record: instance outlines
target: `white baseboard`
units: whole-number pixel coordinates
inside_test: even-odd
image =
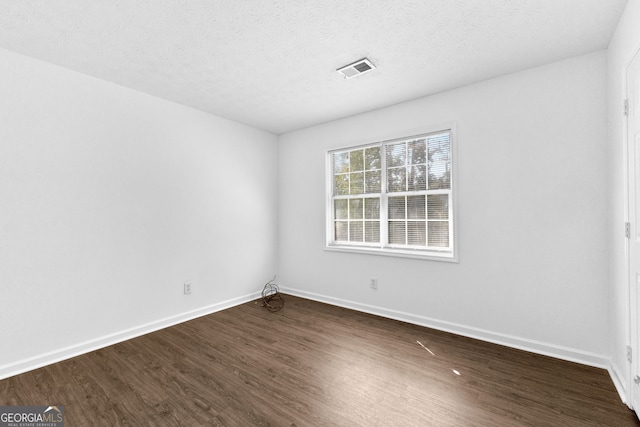
[[[434,319],[426,317],[331,297],[296,289],[280,287],[281,292],[308,299],[422,326],[544,355],[600,368],[607,369],[622,400],[628,405],[624,379],[608,357],[564,347],[516,337]],[[260,297],[260,292],[253,293],[145,324],[112,334],[1,366],[0,367],[0,380],[93,351],[181,323],[245,303]]]
[[[224,301],[194,310],[165,318],[112,334],[42,354],[5,365],[0,366],[0,380],[74,357],[153,332],[162,329],[235,306],[259,298],[262,293],[256,292],[250,294]]]
[[[625,386],[626,382],[616,365],[610,362],[608,369],[607,369],[617,391],[623,403],[625,403],[631,410],[631,404],[628,398],[627,390]]]
[[[291,288],[279,287],[282,293],[330,304],[392,319],[452,333],[463,336],[543,355],[609,370],[612,362],[608,356],[587,352],[566,347],[513,336],[444,321],[413,314],[336,298]]]

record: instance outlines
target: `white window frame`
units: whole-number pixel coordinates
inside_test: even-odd
[[[458,262],[457,239],[457,150],[458,140],[455,122],[441,124],[402,131],[379,138],[371,138],[370,142],[347,144],[326,151],[326,204],[325,250],[330,251],[423,259],[452,262]],[[380,197],[380,210],[381,214],[380,227],[381,244],[338,242],[333,241],[334,235],[333,184],[334,186],[332,154],[366,148],[373,146],[382,146],[381,152],[382,172],[382,187],[380,193],[359,194],[356,198]],[[386,192],[386,159],[384,147],[388,144],[405,140],[409,140],[442,132],[450,132],[451,138],[450,154],[451,158],[451,186],[450,190],[430,190],[415,192]],[[433,247],[413,248],[388,244],[383,244],[388,235],[388,198],[410,194],[436,194],[440,192],[450,193],[449,206],[449,248],[437,248]]]

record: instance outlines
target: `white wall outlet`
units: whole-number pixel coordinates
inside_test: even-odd
[[[377,278],[370,278],[369,284],[371,289],[377,289],[378,287],[378,282]]]
[[[184,294],[186,295],[191,293],[191,282],[189,281],[185,281],[184,284]]]

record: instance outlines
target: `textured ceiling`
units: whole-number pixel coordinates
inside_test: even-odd
[[[0,47],[58,65],[278,134],[412,99],[508,73],[606,48],[628,0],[273,0],[0,0]],[[379,68],[362,76],[345,81],[335,69],[366,56]]]

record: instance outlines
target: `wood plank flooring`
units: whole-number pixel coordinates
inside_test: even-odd
[[[66,427],[83,426],[508,426],[640,426],[633,412],[622,403],[606,371],[533,354],[286,295],[284,309],[274,314],[251,302],[40,369],[0,381],[0,405],[65,405]]]

